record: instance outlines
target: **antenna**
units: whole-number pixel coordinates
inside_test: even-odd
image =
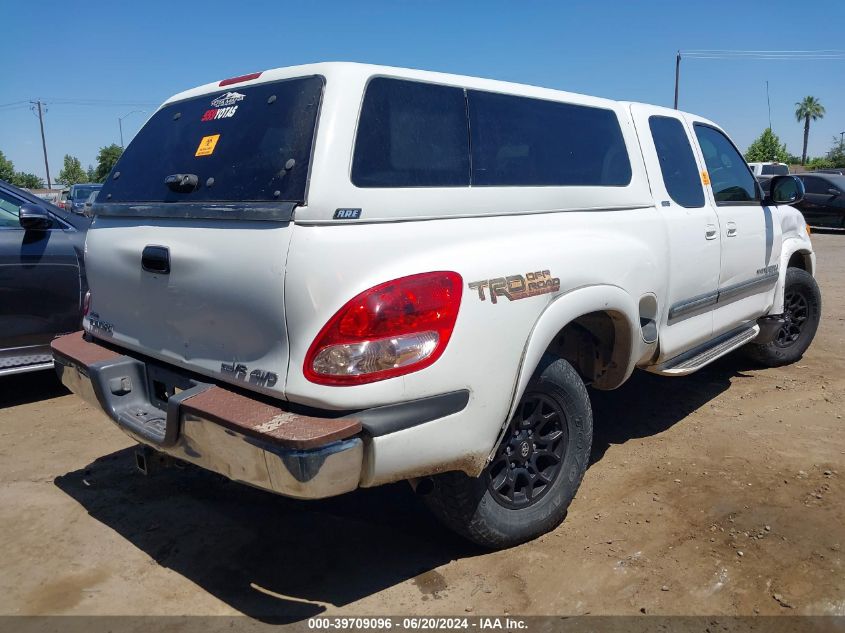
[[[771,110],[769,94],[769,83],[767,79],[766,84],[766,91],[768,111],[769,129],[771,130],[772,128],[771,115]]]

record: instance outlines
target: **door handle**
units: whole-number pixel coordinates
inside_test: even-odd
[[[727,228],[726,233],[727,237],[733,237],[737,235],[737,227],[736,223],[732,222],[728,222],[727,224]]]
[[[717,229],[715,224],[707,224],[706,227],[705,236],[707,240],[714,240],[717,236]]]

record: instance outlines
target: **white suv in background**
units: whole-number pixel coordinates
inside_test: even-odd
[[[789,168],[787,164],[775,162],[750,162],[748,165],[755,177],[762,176],[789,175]]]

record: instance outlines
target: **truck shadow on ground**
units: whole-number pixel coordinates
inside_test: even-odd
[[[594,418],[594,433],[591,457],[591,464],[600,460],[610,445],[623,443],[629,440],[656,435],[666,430],[694,411],[704,406],[730,387],[732,379],[750,378],[747,370],[760,368],[739,354],[733,354],[719,360],[691,375],[684,377],[664,377],[637,370],[627,382],[618,389],[611,391],[589,390]]]
[[[62,384],[54,371],[52,369],[34,372],[18,374],[0,378],[2,386],[0,390],[0,409],[24,404],[28,404],[61,396],[70,393]]]
[[[55,484],[84,507],[93,518],[104,523],[163,566],[177,572],[242,613],[265,622],[290,623],[323,613],[326,604],[342,606],[412,578],[426,601],[437,590],[445,589],[445,581],[434,569],[452,560],[484,553],[462,541],[437,524],[405,483],[357,492],[329,500],[305,502],[286,499],[230,481],[193,467],[169,468],[145,478],[134,471],[132,449],[127,449],[99,458],[87,467],[56,478]],[[669,379],[638,372],[623,388],[612,392],[593,392],[596,431],[592,462],[600,460],[610,445],[663,432],[729,387],[731,378],[743,375],[737,361],[729,359],[688,378]]]

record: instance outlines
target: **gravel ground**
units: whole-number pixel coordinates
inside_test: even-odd
[[[394,485],[320,502],[296,502],[236,484],[193,468],[173,468],[145,477],[133,472],[132,441],[78,399],[66,392],[50,372],[0,379],[0,614],[244,614],[261,621],[297,622],[318,614],[688,614],[725,615],[786,614],[845,615],[845,502],[842,480],[845,475],[845,234],[814,235],[824,304],[822,324],[814,344],[798,364],[774,370],[758,370],[735,354],[687,378],[662,378],[638,372],[621,390],[593,394],[596,434],[591,465],[566,521],[550,535],[506,551],[490,553],[471,548],[436,525],[406,485]]]

